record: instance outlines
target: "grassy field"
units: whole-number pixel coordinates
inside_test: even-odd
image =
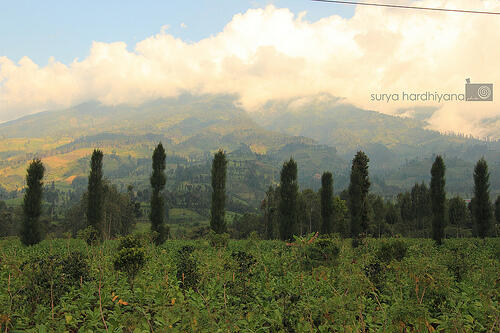
[[[285,332],[498,332],[500,328],[500,239],[451,239],[438,248],[429,240],[418,239],[388,240],[367,239],[361,246],[352,249],[350,240],[328,239],[288,247],[281,241],[232,240],[224,247],[212,247],[208,240],[186,241],[174,240],[157,247],[146,241],[136,247],[145,253],[145,263],[133,280],[127,274],[115,270],[114,260],[117,256],[118,241],[107,241],[100,245],[89,246],[81,240],[69,239],[45,240],[34,247],[23,247],[17,239],[0,240],[0,331],[69,332],[115,331],[124,332]]]

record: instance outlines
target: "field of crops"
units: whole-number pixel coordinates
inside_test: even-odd
[[[289,246],[279,241],[244,240],[240,241],[229,240],[227,246],[218,247],[206,240],[187,241],[171,239],[159,248],[144,241],[142,249],[146,255],[144,264],[133,279],[125,273],[115,270],[119,241],[107,241],[100,245],[89,246],[84,241],[75,239],[50,239],[31,247],[23,247],[17,239],[0,240],[0,331],[73,332],[109,331],[120,332],[371,332],[500,332],[500,239],[450,239],[438,248],[430,239],[367,239],[358,247],[352,249],[351,240],[317,239],[310,244],[298,241],[297,246]]]

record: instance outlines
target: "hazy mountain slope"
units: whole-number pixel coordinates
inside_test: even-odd
[[[343,104],[337,99],[328,95],[321,95],[308,98],[269,102],[253,118],[260,124],[269,129],[292,135],[301,135],[310,137],[322,143],[334,146],[341,155],[345,157],[351,156],[356,150],[361,149],[373,156],[372,161],[377,161],[378,168],[387,168],[415,157],[425,157],[434,153],[451,155],[470,160],[476,159],[477,155],[470,148],[479,145],[487,146],[486,150],[500,153],[500,142],[492,142],[488,143],[475,139],[452,135],[444,135],[438,132],[425,129],[426,125],[425,121],[409,118],[403,118],[360,109],[351,105]]]
[[[105,151],[105,175],[121,185],[130,183],[147,188],[152,150],[160,140],[166,148],[168,168],[172,170],[179,166],[195,169],[209,162],[215,150],[222,148],[229,152],[230,159],[238,161],[234,168],[231,188],[244,198],[251,198],[256,201],[268,185],[279,181],[279,172],[283,162],[292,156],[298,161],[299,181],[303,187],[319,188],[321,172],[328,170],[335,172],[334,186],[336,191],[347,187],[350,161],[356,149],[363,149],[369,156],[374,191],[391,195],[412,185],[415,181],[428,180],[432,153],[444,153],[447,166],[448,191],[466,193],[471,191],[471,176],[474,163],[483,155],[489,162],[493,180],[499,178],[500,162],[499,144],[454,136],[445,136],[433,131],[424,130],[424,121],[389,116],[340,104],[330,96],[320,96],[316,99],[273,102],[263,107],[260,112],[248,113],[235,105],[235,96],[196,96],[184,95],[177,98],[159,100],[138,106],[104,106],[94,101],[64,110],[39,113],[0,125],[0,185],[9,190],[23,186],[28,161],[36,156],[42,158],[47,168],[46,182],[54,181],[69,185],[77,177],[86,177],[89,157],[93,148],[99,147]],[[500,184],[492,180],[492,192],[499,192]]]

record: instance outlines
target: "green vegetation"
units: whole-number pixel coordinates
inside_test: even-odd
[[[281,241],[230,240],[226,248],[213,248],[206,240],[190,241],[170,240],[160,246],[146,245],[144,265],[136,271],[132,290],[127,271],[115,273],[115,260],[119,245],[119,241],[105,241],[101,245],[89,246],[84,241],[71,239],[46,240],[33,247],[24,247],[16,240],[1,240],[2,264],[0,272],[0,323],[2,331],[109,331],[241,331],[250,330],[311,332],[353,331],[381,331],[396,332],[413,330],[417,332],[438,331],[498,331],[500,311],[498,280],[500,265],[498,253],[500,246],[499,239],[446,239],[438,249],[431,240],[420,239],[380,240],[365,238],[362,245],[353,250],[348,239],[320,239],[308,245],[306,240],[288,248]]]
[[[212,190],[210,216],[210,226],[213,231],[218,234],[222,234],[227,230],[225,218],[226,187],[226,178],[227,162],[225,154],[223,150],[219,150],[214,156],[212,164],[211,176]]]
[[[151,230],[156,233],[155,239],[154,240],[157,245],[161,244],[167,239],[169,231],[164,222],[165,216],[165,208],[164,199],[161,193],[165,186],[166,182],[166,177],[164,172],[166,165],[166,155],[162,144],[160,142],[153,152],[152,161],[152,166],[153,172],[150,179],[151,186],[153,190],[151,197],[151,210],[150,214],[151,226]]]
[[[95,237],[91,237],[91,242],[94,238],[97,240],[102,240],[104,232],[103,227],[103,206],[104,202],[103,198],[104,194],[103,185],[103,175],[102,166],[103,152],[97,149],[95,149],[92,154],[91,160],[90,164],[91,168],[88,181],[88,191],[86,215],[87,225],[93,229],[96,233]]]
[[[474,197],[472,203],[474,219],[478,228],[478,234],[482,239],[487,235],[490,228],[490,221],[492,217],[491,208],[491,203],[489,193],[489,175],[487,162],[482,157],[477,163],[474,172]]]
[[[297,220],[298,194],[297,171],[297,164],[291,157],[290,160],[284,163],[283,166],[280,177],[279,196],[279,223],[280,239],[285,240],[293,240],[293,235],[297,233]]]
[[[36,159],[31,162],[27,172],[26,179],[27,187],[24,198],[23,209],[24,216],[21,231],[21,240],[24,245],[33,245],[38,243],[41,241],[42,237],[40,229],[39,220],[42,210],[41,204],[43,192],[42,193],[43,182],[42,180],[44,175],[45,169],[42,163],[39,159]]]
[[[369,189],[371,185],[368,174],[368,164],[369,160],[365,153],[360,150],[353,159],[352,164],[349,188],[348,187],[349,201],[349,207],[351,215],[351,236],[355,239],[366,234],[368,227],[368,204],[367,202]]]
[[[445,166],[442,157],[438,155],[431,169],[431,176],[430,193],[432,212],[433,216],[432,223],[432,231],[433,239],[440,245],[444,236],[445,222],[445,203],[446,199],[445,184]]]

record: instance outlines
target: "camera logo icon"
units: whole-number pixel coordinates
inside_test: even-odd
[[[493,83],[470,83],[470,79],[466,79],[465,90],[465,101],[493,101]]]

